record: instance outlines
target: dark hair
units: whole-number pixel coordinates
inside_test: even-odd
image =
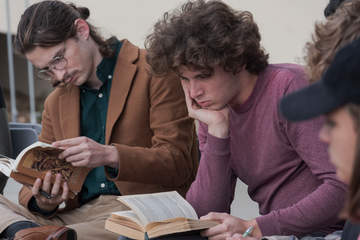
[[[355,128],[357,135],[356,153],[354,162],[353,166],[352,174],[349,186],[348,198],[343,213],[342,211],[342,216],[349,218],[354,221],[360,222],[360,105],[356,104],[348,104],[347,107],[352,118],[354,122]]]
[[[329,3],[328,4],[324,10],[324,15],[325,17],[329,17],[330,15],[334,14],[337,8],[345,1],[347,0],[329,0]]]
[[[264,70],[267,65],[268,56],[260,45],[261,37],[257,25],[254,21],[251,13],[246,11],[236,11],[220,1],[214,0],[209,1],[200,0],[186,2],[180,9],[165,13],[162,19],[157,22],[152,33],[146,37],[145,46],[148,52],[147,59],[155,75],[165,75],[171,72],[178,72],[180,66],[185,66],[197,70],[204,70],[212,72],[215,66],[219,66],[228,72],[236,73],[240,71],[244,65],[247,71],[253,74],[257,74]]]
[[[305,47],[306,53],[305,59],[307,67],[306,69],[309,76],[310,82],[314,82],[320,80],[322,75],[327,69],[331,63],[337,51],[349,43],[360,37],[360,0],[354,0],[352,1],[347,1],[342,4],[333,15],[329,16],[324,22],[320,22],[315,25],[315,31],[312,37],[312,41],[308,42]]]
[[[25,54],[33,49],[37,46],[44,47],[50,47],[58,44],[68,39],[76,36],[76,28],[74,24],[76,19],[81,18],[85,20],[89,17],[90,13],[89,9],[85,7],[77,7],[73,4],[67,4],[60,1],[51,0],[49,1],[44,1],[34,4],[27,8],[22,15],[18,26],[17,33],[14,44],[16,50],[22,54]],[[94,41],[98,44],[100,53],[105,57],[108,57],[114,54],[112,49],[111,49],[109,41],[105,41],[97,32],[94,26],[87,22],[90,29],[90,35]]]

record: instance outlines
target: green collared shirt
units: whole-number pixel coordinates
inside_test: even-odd
[[[114,46],[116,49],[116,54],[112,57],[108,58],[104,58],[98,66],[96,72],[97,76],[103,83],[99,90],[91,89],[85,84],[80,87],[81,125],[81,135],[88,137],[101,144],[105,144],[106,117],[107,113],[113,74],[117,59],[117,56],[120,50],[122,43],[118,41]],[[79,196],[80,204],[83,204],[101,195],[121,195],[114,183],[106,178],[104,167],[98,167],[91,170],[85,181]],[[112,169],[114,176],[117,172],[117,169]]]

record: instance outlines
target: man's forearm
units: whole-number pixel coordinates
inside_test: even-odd
[[[335,224],[338,215],[344,204],[345,193],[342,185],[336,185],[338,182],[328,181],[320,186],[313,192],[303,199],[290,207],[273,211],[266,215],[261,216],[256,219],[263,235],[267,236],[272,235],[289,235],[293,234],[301,236],[307,233],[318,232],[331,224]]]
[[[229,138],[223,139],[208,135],[207,142],[202,155],[196,179],[192,184],[190,189],[187,194],[186,198],[192,205],[200,216],[204,215],[211,211],[224,212],[229,212],[232,199],[233,199],[235,180],[230,167],[230,157]]]

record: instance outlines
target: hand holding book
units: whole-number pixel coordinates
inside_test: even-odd
[[[101,166],[106,166],[114,168],[118,168],[119,162],[118,149],[114,146],[101,144],[95,141],[90,138],[83,136],[79,136],[81,137],[76,137],[57,141],[52,144],[55,147],[59,148],[63,150],[59,155],[61,159],[66,159],[67,162],[71,163],[72,166],[81,167],[95,168]]]
[[[43,180],[37,178],[32,188],[32,193],[36,200],[37,205],[42,211],[50,212],[57,208],[64,201],[68,200],[69,196],[69,189],[66,181],[63,181],[63,177],[59,173],[55,175],[55,180],[54,184],[51,184],[51,175],[52,175],[50,171],[48,171],[45,176]]]
[[[60,159],[58,156],[63,150],[42,142],[36,142],[26,148],[18,155],[16,159],[4,158],[0,158],[0,171],[22,184],[32,186],[37,178],[44,179],[47,172],[51,171],[50,185],[54,184],[56,180],[56,174],[60,174],[65,182],[66,181],[69,188],[69,197],[73,199],[81,189],[83,183],[90,169],[86,167],[75,167],[70,163],[63,159]]]

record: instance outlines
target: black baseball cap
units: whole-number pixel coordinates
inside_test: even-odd
[[[284,117],[291,121],[298,121],[310,119],[332,111],[348,103],[360,104],[360,38],[359,38],[340,49],[336,54],[331,64],[323,76],[321,80],[302,89],[285,96],[280,103],[280,110]]]

